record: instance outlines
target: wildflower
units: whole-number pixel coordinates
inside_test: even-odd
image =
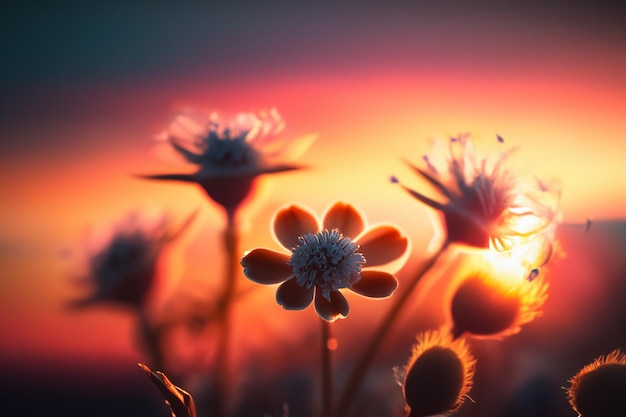
[[[505,162],[514,149],[487,156],[478,156],[468,134],[450,139],[447,150],[442,142],[436,142],[435,151],[423,158],[426,164],[425,169],[408,164],[418,175],[427,181],[445,200],[440,201],[405,186],[402,187],[419,201],[439,211],[443,221],[449,243],[458,243],[480,248],[488,248],[490,244],[499,250],[507,250],[517,244],[534,239],[537,235],[548,234],[553,235],[558,203],[560,196],[558,190],[550,189],[539,180],[515,176],[505,168]],[[505,142],[499,135],[498,142]],[[392,182],[399,181],[393,176]],[[551,239],[544,241],[549,244]]]
[[[228,213],[233,213],[250,193],[257,177],[261,175],[300,169],[300,166],[276,162],[278,158],[290,159],[305,151],[315,139],[315,135],[309,135],[289,142],[279,136],[286,125],[276,110],[261,114],[243,113],[238,114],[233,123],[225,125],[216,113],[208,114],[198,110],[189,110],[178,115],[167,131],[162,134],[160,138],[168,140],[175,150],[189,162],[198,166],[200,170],[191,174],[164,174],[143,176],[144,178],[162,180],[171,180],[196,183],[200,185],[211,199],[226,209]]]
[[[186,391],[172,383],[164,373],[160,371],[153,371],[148,367],[140,362],[139,365],[150,379],[161,392],[165,398],[165,402],[170,408],[172,417],[196,417],[196,410],[192,396]]]
[[[315,309],[321,318],[328,321],[346,317],[349,311],[348,302],[339,290],[345,287],[365,297],[382,298],[390,296],[397,287],[397,279],[389,272],[367,269],[386,264],[399,258],[408,250],[408,239],[393,225],[380,225],[367,229],[362,215],[351,205],[339,202],[328,209],[323,217],[322,229],[315,215],[303,207],[292,205],[278,211],[274,218],[273,229],[275,237],[282,246],[291,251],[291,255],[264,248],[258,248],[247,252],[241,260],[245,275],[253,281],[263,284],[281,284],[276,291],[277,302],[287,310],[304,310],[314,299]]]
[[[459,409],[471,389],[474,374],[475,360],[465,342],[461,339],[453,340],[450,336],[437,331],[428,331],[417,336],[417,343],[414,345],[412,355],[405,368],[405,375],[402,384],[404,397],[407,405],[407,417],[420,417],[453,412]]]
[[[571,385],[567,392],[571,406],[582,417],[592,417],[621,416],[626,415],[626,355],[619,350],[615,350],[605,356],[601,356],[581,369],[576,375],[569,380]]]
[[[104,301],[116,302],[135,307],[140,306],[145,300],[155,280],[157,273],[159,259],[165,247],[179,236],[191,223],[196,214],[191,215],[178,230],[172,230],[170,218],[165,213],[155,218],[149,218],[136,212],[132,212],[125,216],[110,232],[103,240],[88,248],[86,274],[81,280],[94,286],[94,292],[85,298],[71,303],[77,307],[91,304],[95,302]],[[93,245],[90,241],[88,246]]]
[[[522,325],[527,324],[540,314],[539,310],[547,298],[548,285],[543,276],[535,269],[528,270],[508,257],[511,253],[494,253],[487,252],[483,261],[471,269],[452,297],[450,312],[454,336],[457,337],[466,332],[476,336],[489,337],[499,337],[517,333]],[[500,259],[494,260],[494,255]]]

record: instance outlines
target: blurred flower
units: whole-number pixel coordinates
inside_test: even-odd
[[[615,350],[606,356],[602,356],[584,367],[569,381],[571,385],[567,392],[571,406],[582,417],[593,417],[622,416],[626,415],[626,355],[619,350]]]
[[[160,135],[160,139],[168,140],[176,151],[189,162],[199,166],[199,170],[192,174],[164,174],[143,176],[144,178],[162,180],[171,180],[198,183],[210,197],[230,213],[234,213],[237,208],[250,193],[255,179],[260,175],[300,169],[301,166],[283,163],[302,154],[315,141],[316,135],[308,135],[289,142],[279,136],[285,124],[278,112],[274,109],[266,113],[239,113],[232,123],[226,123],[215,113],[208,114],[199,110],[188,110],[178,115],[166,132]]]
[[[241,262],[246,276],[253,281],[263,284],[280,284],[275,297],[280,305],[289,310],[301,310],[309,306],[313,299],[317,313],[324,320],[331,321],[346,317],[349,311],[348,302],[339,289],[348,288],[361,295],[374,298],[389,297],[397,287],[397,279],[391,273],[367,268],[384,265],[401,257],[408,250],[408,241],[399,229],[391,225],[379,225],[365,230],[365,219],[352,205],[337,202],[324,213],[321,229],[315,215],[303,207],[292,205],[277,212],[273,224],[275,238],[285,248],[291,250],[291,255],[263,248],[254,249],[246,253]]]
[[[187,392],[179,387],[174,385],[163,372],[150,370],[150,368],[140,362],[139,365],[150,379],[161,392],[165,399],[166,404],[170,407],[172,417],[196,417],[196,410],[192,396]]]
[[[462,405],[471,388],[473,380],[475,361],[464,340],[460,339],[453,340],[451,336],[442,333],[438,331],[430,331],[418,335],[416,344],[414,345],[412,355],[405,368],[405,376],[402,382],[403,392],[407,406],[407,417],[421,417],[454,412]]]
[[[526,269],[508,258],[509,253],[496,253],[486,252],[483,259],[473,258],[478,264],[470,268],[465,278],[455,291],[452,297],[450,313],[453,326],[452,332],[456,338],[466,332],[476,336],[493,337],[499,337],[513,334],[519,331],[521,326],[531,321],[540,314],[539,310],[547,298],[548,285],[543,276],[538,274],[530,276],[526,273]],[[498,262],[492,261],[494,257],[499,257]]]
[[[426,169],[408,164],[418,175],[424,179],[444,198],[444,202],[436,200],[403,185],[404,189],[421,202],[439,211],[442,216],[447,235],[447,241],[486,249],[491,245],[498,250],[507,250],[518,244],[533,239],[542,234],[554,234],[554,223],[557,217],[560,194],[559,189],[551,189],[536,178],[525,178],[514,175],[503,166],[513,149],[487,156],[478,155],[468,134],[450,139],[447,148],[443,142],[436,142],[432,153],[423,157],[426,164]],[[553,239],[545,239],[544,242],[549,245]],[[399,181],[393,176],[392,182]],[[499,143],[504,141],[498,136]]]
[[[102,301],[120,303],[134,307],[142,306],[155,280],[159,259],[165,247],[179,236],[191,223],[196,213],[188,217],[178,229],[172,230],[170,217],[166,214],[162,214],[154,218],[135,212],[131,212],[123,218],[109,233],[104,239],[98,242],[88,242],[87,252],[86,273],[80,280],[94,286],[93,293],[87,297],[71,304],[76,307],[87,305]]]

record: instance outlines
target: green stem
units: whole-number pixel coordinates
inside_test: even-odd
[[[322,386],[322,417],[330,416],[332,408],[332,403],[333,399],[332,396],[333,391],[332,376],[332,368],[331,351],[329,347],[329,342],[332,336],[331,331],[331,323],[321,319],[321,356],[322,364],[321,368]]]
[[[386,336],[391,329],[394,322],[421,279],[432,267],[448,247],[447,240],[432,257],[428,259],[426,263],[422,265],[414,277],[408,284],[400,295],[394,299],[394,302],[381,323],[376,330],[363,353],[349,377],[334,414],[337,417],[343,417],[347,415],[353,400],[375,355],[381,346]]]

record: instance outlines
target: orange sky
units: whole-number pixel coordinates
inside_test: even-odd
[[[181,74],[115,77],[75,82],[50,82],[14,88],[4,106],[10,114],[2,118],[2,148],[0,155],[0,253],[0,355],[6,359],[42,356],[40,345],[46,344],[45,357],[136,357],[130,316],[102,308],[79,314],[63,311],[62,303],[77,294],[70,281],[73,269],[71,259],[60,254],[78,245],[86,228],[114,220],[132,208],[164,207],[182,218],[200,206],[200,217],[184,251],[183,279],[207,279],[202,254],[218,254],[213,269],[220,270],[218,235],[223,226],[221,214],[194,186],[150,182],[132,178],[131,174],[167,172],[182,168],[158,157],[151,139],[166,125],[174,110],[185,104],[207,106],[230,113],[276,106],[287,122],[286,135],[319,134],[318,140],[301,160],[312,169],[264,178],[266,188],[258,201],[244,213],[248,221],[241,250],[259,246],[275,247],[268,224],[275,209],[289,202],[301,202],[321,211],[337,198],[360,205],[372,222],[389,221],[401,225],[411,238],[416,256],[425,249],[433,229],[425,210],[387,180],[393,174],[410,183],[413,175],[401,164],[401,157],[418,163],[431,138],[443,138],[465,131],[473,132],[479,143],[493,147],[497,133],[504,137],[507,145],[522,148],[512,161],[515,167],[559,180],[563,189],[562,209],[565,222],[626,218],[626,178],[623,159],[626,122],[626,70],[621,33],[575,32],[576,18],[550,30],[545,22],[527,30],[531,40],[543,34],[552,47],[525,40],[523,31],[496,37],[506,20],[496,27],[478,28],[479,17],[466,21],[455,15],[445,22],[462,25],[448,43],[437,41],[434,52],[422,38],[407,39],[397,27],[388,38],[370,35],[372,66],[363,45],[350,60],[350,51],[334,50],[326,56],[321,45],[312,53],[327,58],[326,64],[285,58],[273,67],[238,69],[233,75],[216,79],[196,68]],[[390,59],[411,50],[412,40],[423,52],[424,64]],[[476,43],[463,48],[456,41],[465,28]],[[333,41],[310,38],[306,45]],[[273,36],[269,49],[281,49]],[[389,61],[376,61],[376,52]],[[366,32],[367,22],[355,27]]]

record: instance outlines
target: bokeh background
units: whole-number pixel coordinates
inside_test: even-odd
[[[300,202],[320,212],[336,199],[352,202],[365,211],[371,223],[392,222],[402,227],[412,239],[412,256],[398,278],[408,277],[425,255],[436,228],[428,211],[388,181],[393,174],[411,184],[412,176],[400,159],[418,162],[432,140],[470,131],[482,147],[496,147],[496,133],[520,150],[511,162],[516,169],[534,172],[562,187],[563,224],[558,233],[565,254],[551,268],[551,292],[542,317],[506,341],[474,341],[479,367],[477,388],[459,416],[571,416],[562,387],[578,369],[599,355],[626,345],[626,171],[624,167],[626,119],[626,1],[594,2],[488,2],[342,3],[236,2],[226,5],[138,5],[76,6],[28,5],[5,7],[0,17],[3,48],[0,78],[0,390],[4,409],[13,416],[64,415],[169,415],[158,394],[135,364],[146,358],[136,342],[134,318],[125,311],[103,306],[78,312],[67,310],[66,303],[80,295],[73,283],[75,250],[90,229],[108,224],[130,210],[167,209],[181,219],[198,208],[198,219],[177,250],[173,278],[207,296],[221,273],[220,234],[225,226],[221,211],[192,185],[144,181],[135,175],[186,169],[154,140],[179,109],[195,105],[229,113],[277,108],[287,122],[286,135],[318,134],[318,139],[300,161],[311,169],[264,177],[254,201],[244,209],[243,250],[259,246],[277,248],[269,233],[273,211],[289,202]],[[318,354],[303,347],[318,335],[312,311],[285,312],[273,303],[273,288],[262,288],[240,304],[241,363],[260,362],[275,366],[314,396],[316,382],[297,370],[315,366]],[[380,356],[375,378],[386,382],[366,388],[385,414],[402,400],[391,377],[391,367],[405,364],[416,331],[441,324],[436,298],[421,296],[408,308]],[[353,299],[351,317],[337,324],[339,373],[348,369],[359,338],[388,302],[368,303]],[[250,393],[248,415],[278,415],[282,389],[274,397]],[[259,369],[258,380],[267,381],[267,369]],[[184,366],[194,363],[190,355],[179,359]],[[588,217],[593,227],[584,233]]]

